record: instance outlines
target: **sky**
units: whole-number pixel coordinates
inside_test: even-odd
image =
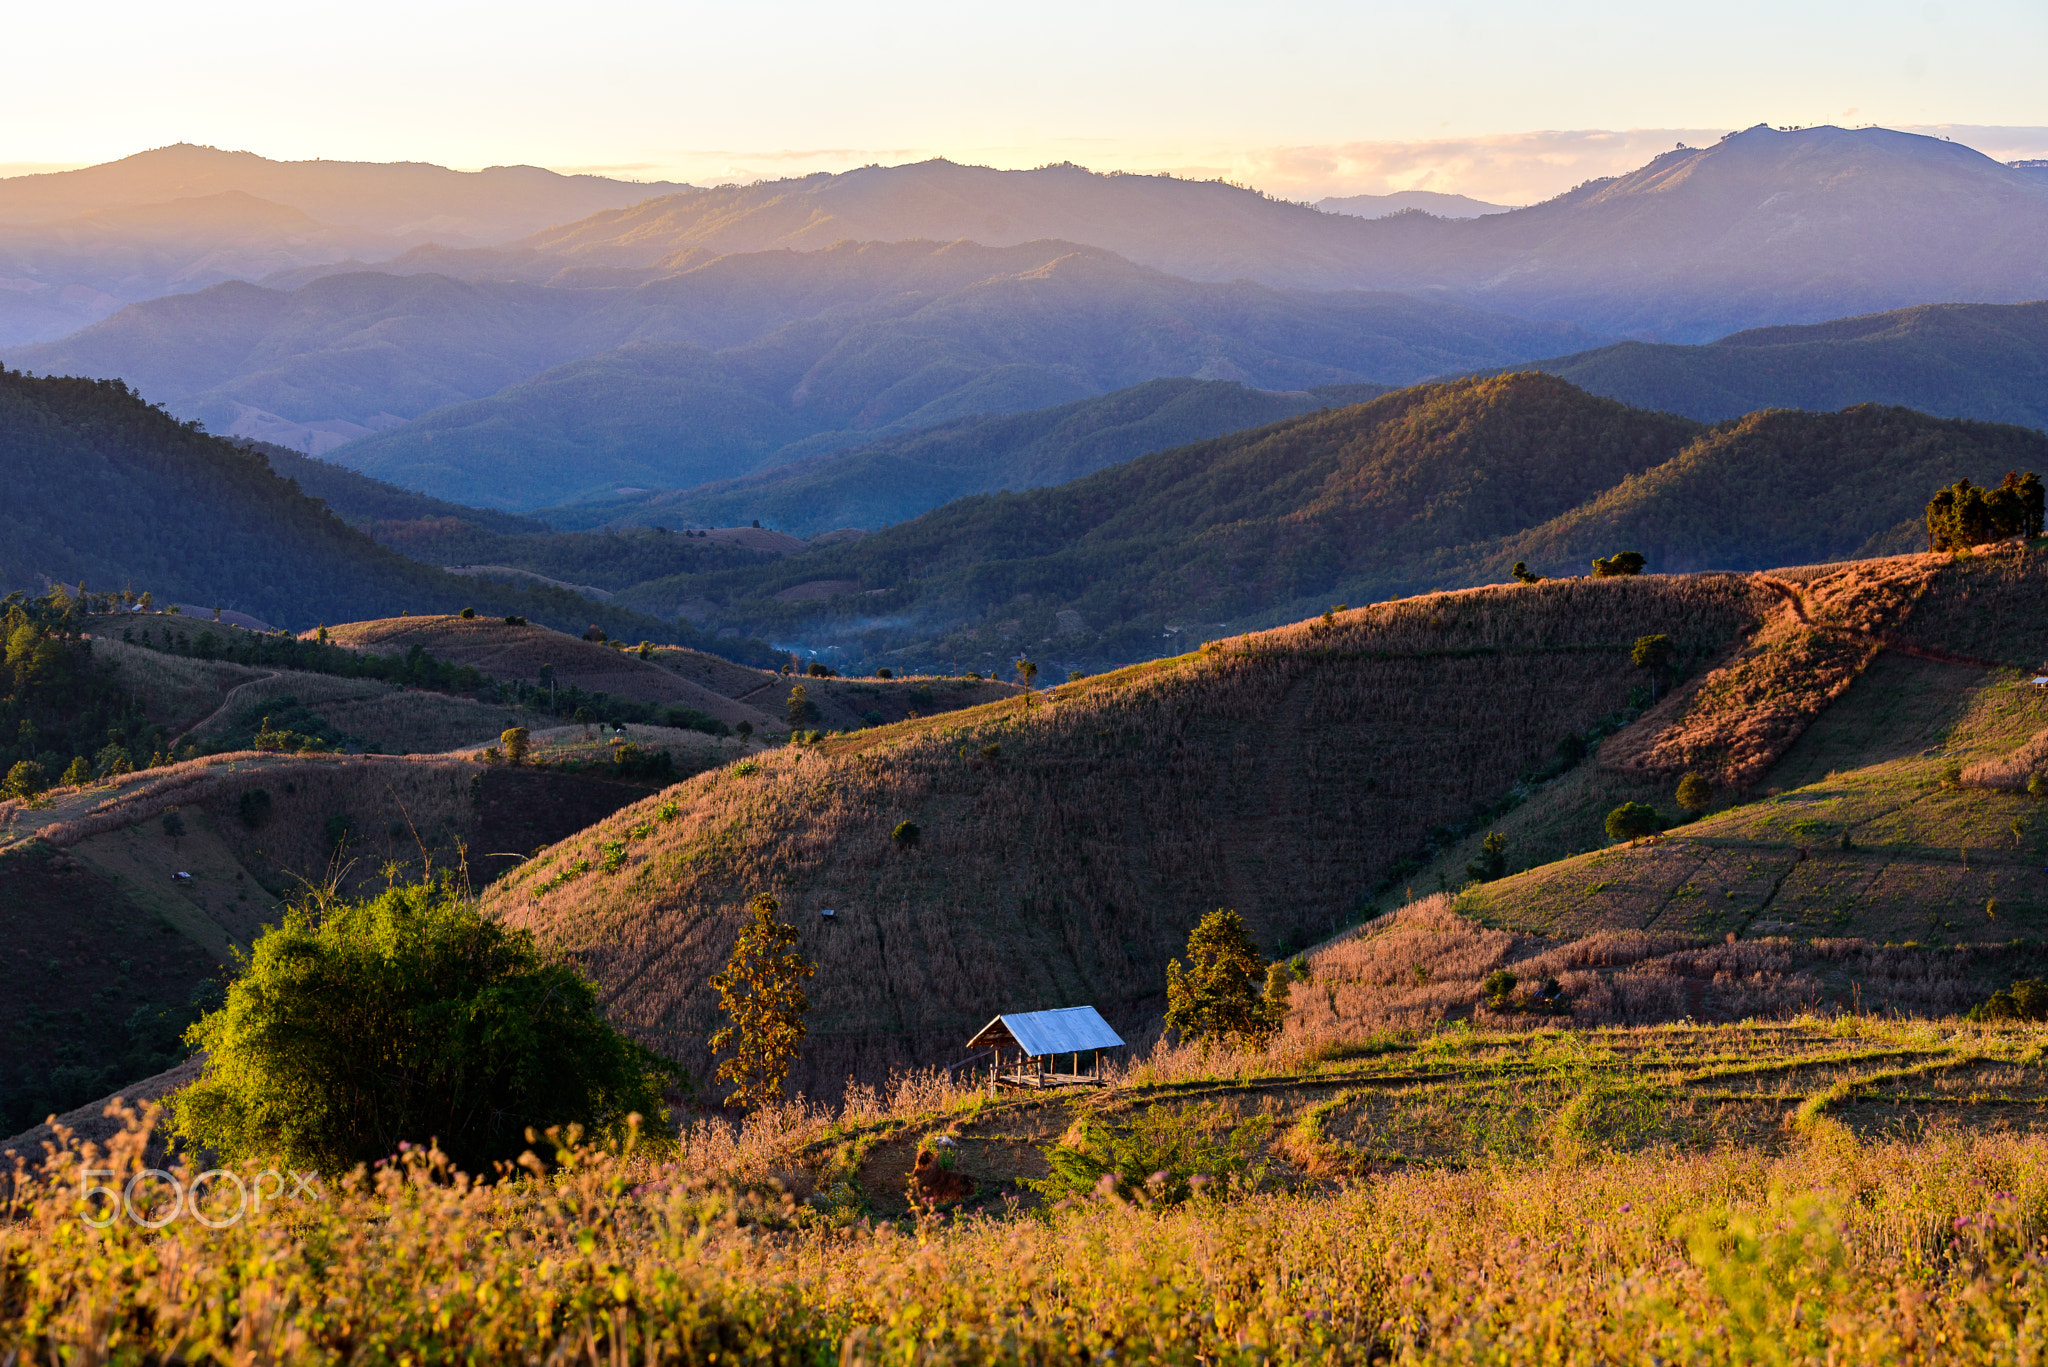
[[[707,184],[939,157],[1013,168],[1055,162],[1229,179],[1293,199],[1422,188],[1522,204],[1636,165],[1679,142],[1698,144],[1750,125],[1872,124],[1945,133],[2004,160],[2048,155],[2048,1],[1726,0],[1710,8],[1593,0],[1440,0],[1431,4],[1099,0],[1018,5],[785,1],[772,6],[599,0],[578,4],[203,0],[175,6],[106,0],[94,6],[18,5],[7,16],[12,60],[0,89],[0,175],[87,164],[182,140],[288,159],[417,160],[467,168],[515,163]]]

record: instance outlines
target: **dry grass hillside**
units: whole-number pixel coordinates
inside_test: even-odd
[[[404,653],[417,646],[438,659],[471,666],[495,680],[536,683],[544,666],[552,667],[555,683],[634,701],[688,707],[733,726],[744,720],[760,730],[775,724],[771,711],[749,707],[626,651],[535,625],[512,626],[497,618],[464,618],[452,614],[397,617],[350,623],[327,628],[330,641],[379,653]]]
[[[2048,558],[2037,550],[1956,557],[1914,556],[1794,575],[1810,618],[1849,650],[1873,657],[1852,678],[1786,669],[1789,685],[1754,708],[1760,716],[1800,700],[1825,701],[1785,743],[1771,746],[1732,783],[1708,746],[1687,755],[1723,786],[1705,815],[1637,845],[1613,845],[1599,833],[1603,814],[1625,800],[1648,802],[1674,817],[1677,764],[1645,764],[1676,737],[1754,732],[1758,723],[1712,703],[1709,691],[1726,667],[1605,743],[1598,767],[1558,782],[1499,822],[1514,876],[1465,890],[1458,910],[1504,928],[1562,937],[1619,929],[1707,935],[1822,937],[1853,934],[1876,940],[1940,945],[2048,939],[2048,827],[2028,781],[2048,769],[2048,693],[2031,682],[2048,642]],[[1781,614],[1737,656],[1734,668],[1750,667],[1792,630]],[[1470,840],[1447,850],[1433,875],[1455,883],[1458,861],[1477,854]],[[1862,588],[1830,594],[1829,584]]]
[[[616,1019],[701,1070],[713,1011],[705,980],[730,949],[741,907],[757,891],[778,895],[816,960],[808,1085],[833,1087],[851,1070],[946,1056],[993,1012],[1092,1002],[1126,1021],[1148,1013],[1193,921],[1219,904],[1241,909],[1267,947],[1304,946],[1356,918],[1375,886],[1440,828],[1465,822],[1553,763],[1561,743],[1610,723],[1644,679],[1628,658],[1638,636],[1670,634],[1688,659],[1716,658],[1776,610],[1776,595],[1738,575],[1681,579],[1573,580],[1436,595],[1364,608],[1007,701],[786,749],[698,777],[566,841],[491,888],[488,907],[581,956],[606,988]],[[914,845],[891,839],[905,820],[921,831]]]
[[[447,615],[382,619],[328,628],[329,638],[339,644],[384,653],[403,653],[417,645],[438,659],[472,666],[494,679],[535,683],[543,666],[552,666],[555,683],[635,701],[688,707],[732,726],[747,721],[759,735],[788,733],[788,700],[792,687],[801,683],[818,714],[810,726],[826,730],[850,730],[984,703],[1019,693],[1016,684],[960,678],[794,678],[679,647],[655,647],[644,660],[636,651],[590,641],[538,626],[507,626],[501,619]]]
[[[777,729],[786,730],[788,698],[793,687],[800,683],[819,712],[814,729],[849,731],[982,704],[1019,695],[1021,686],[992,679],[938,676],[817,678],[795,678],[743,666],[703,652],[668,646],[653,652],[654,663],[710,690],[781,718]]]
[[[297,706],[315,714],[330,730],[354,737],[363,747],[393,754],[436,753],[494,737],[508,726],[532,724],[532,717],[521,708],[489,705],[458,696],[396,686],[379,681],[176,655],[123,642],[104,627],[93,636],[94,659],[113,666],[121,685],[136,692],[150,716],[164,719],[178,744],[231,747],[250,738],[267,708]]]
[[[1285,1033],[1308,1042],[1362,1040],[1380,1028],[1468,1020],[1498,1029],[1549,1029],[1568,1021],[1574,1026],[1792,1018],[1803,1013],[1858,1012],[1925,1018],[1956,1016],[2016,980],[2048,968],[2048,943],[1979,944],[1948,950],[1883,944],[1859,938],[1765,936],[1732,940],[1677,926],[1599,930],[1565,939],[1481,924],[1455,910],[1452,895],[1434,894],[1346,933],[1306,955],[1312,980],[1294,989]],[[1484,980],[1500,969],[1516,975],[1516,986],[1502,1002],[1490,1006]],[[1554,982],[1563,998],[1556,1013],[1544,1009],[1543,989]]]

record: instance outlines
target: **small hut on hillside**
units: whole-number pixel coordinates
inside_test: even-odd
[[[1097,1085],[1100,1081],[1100,1055],[1104,1050],[1124,1047],[1124,1042],[1092,1006],[999,1015],[966,1043],[969,1050],[994,1049],[991,1086],[1043,1088],[1071,1085]],[[1055,1068],[1061,1055],[1067,1057],[1070,1069],[1063,1073]]]

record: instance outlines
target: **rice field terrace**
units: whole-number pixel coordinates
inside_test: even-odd
[[[677,1142],[623,1153],[538,1147],[554,1159],[477,1184],[417,1151],[346,1179],[277,1191],[259,1212],[224,1178],[209,1179],[196,1209],[170,1206],[167,1181],[143,1178],[129,1218],[84,1190],[126,1184],[145,1161],[142,1126],[16,1172],[0,1224],[0,1359],[19,1364],[66,1361],[1027,1362],[1031,1363],[2033,1362],[2048,1330],[2037,1289],[2048,1270],[2048,1092],[2043,1029],[1841,1016],[1765,1024],[1499,1033],[1466,1025],[1232,1054],[1160,1049],[1095,1089],[993,1098],[969,1079],[901,1077],[891,1092],[856,1087],[836,1110],[807,1106],[686,1126]],[[1106,1157],[1094,1184],[1073,1181],[1075,1151]]]

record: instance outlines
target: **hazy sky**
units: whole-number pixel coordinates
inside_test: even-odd
[[[2048,154],[2048,2],[1887,3],[1882,0],[1725,0],[1711,7],[1586,0],[1371,3],[1051,0],[1036,5],[783,3],[438,3],[434,1],[103,3],[9,7],[7,79],[0,81],[0,171],[99,161],[182,140],[294,159],[423,160],[464,167],[517,162],[691,181],[744,180],[936,155],[1009,167],[1056,161],[1229,177],[1293,197],[1425,187],[1520,203],[1638,163],[1677,140],[1702,141],[1753,123],[1938,126],[2002,159]]]

